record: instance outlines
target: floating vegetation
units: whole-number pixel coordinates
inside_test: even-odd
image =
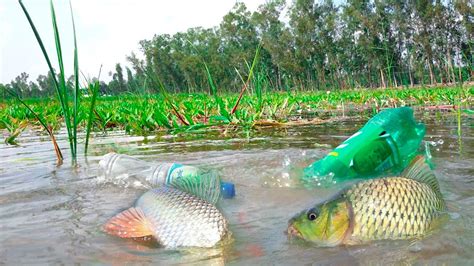
[[[464,86],[463,99],[459,100],[459,88],[455,87],[396,89],[323,91],[290,93],[276,92],[265,92],[263,88],[257,89],[255,93],[243,96],[235,113],[223,112],[222,108],[230,109],[235,103],[239,96],[238,94],[221,94],[218,101],[207,94],[168,94],[105,96],[97,97],[97,83],[90,88],[92,97],[82,99],[83,105],[92,109],[78,108],[76,126],[88,131],[106,131],[118,129],[124,129],[128,134],[146,135],[159,130],[168,130],[172,133],[194,132],[208,128],[220,128],[224,131],[242,129],[246,130],[262,126],[278,126],[308,124],[317,124],[340,119],[345,115],[363,115],[370,116],[382,109],[403,106],[410,106],[433,110],[455,110],[459,108],[470,110],[473,99],[474,86]],[[25,99],[25,103],[30,106],[31,110],[42,114],[46,124],[52,126],[55,131],[59,129],[64,120],[59,103],[46,99]],[[29,110],[22,107],[15,100],[6,100],[5,108],[0,109],[0,128],[7,128],[7,124],[18,123],[25,120],[35,126],[39,121]],[[177,114],[181,114],[181,120]]]

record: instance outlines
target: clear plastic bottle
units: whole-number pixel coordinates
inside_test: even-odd
[[[423,123],[418,123],[413,116],[413,110],[408,107],[403,107],[384,110],[372,118],[358,131],[329,153],[324,158],[313,163],[305,169],[303,179],[307,181],[315,181],[329,183],[357,178],[367,178],[374,177],[388,171],[395,172],[402,171],[417,154],[420,145],[425,133],[425,127]]]
[[[200,174],[202,170],[196,167],[184,165],[177,163],[160,163],[158,164],[141,160],[127,155],[114,153],[108,153],[99,161],[99,176],[107,180],[111,180],[115,178],[124,179],[133,179],[140,182],[141,184],[152,187],[170,184],[179,179],[190,177],[194,178]],[[229,182],[221,182],[221,196],[225,198],[231,198],[235,196],[235,189],[233,184]]]

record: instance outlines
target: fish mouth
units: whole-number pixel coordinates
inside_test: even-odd
[[[295,237],[302,238],[302,234],[298,231],[299,230],[295,228],[294,225],[290,225],[287,230],[286,232],[289,237]]]

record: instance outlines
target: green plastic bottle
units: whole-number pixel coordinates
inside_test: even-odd
[[[408,107],[403,107],[384,110],[372,118],[358,131],[333,150],[322,159],[315,162],[304,169],[303,180],[326,185],[356,178],[370,178],[387,172],[396,173],[404,169],[415,155],[425,134],[426,129],[423,123],[418,123],[414,118],[412,109]]]

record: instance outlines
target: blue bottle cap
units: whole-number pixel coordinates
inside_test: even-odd
[[[221,193],[223,198],[228,199],[233,198],[235,195],[235,188],[233,183],[227,182],[221,182]]]

